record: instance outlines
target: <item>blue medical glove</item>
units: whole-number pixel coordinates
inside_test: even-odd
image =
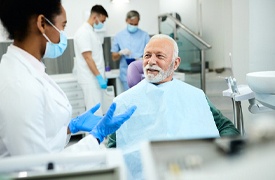
[[[96,78],[101,88],[102,89],[106,89],[107,87],[107,81],[105,80],[104,79],[101,75],[97,75]]]
[[[133,113],[135,112],[136,108],[136,106],[133,106],[126,111],[125,113],[115,116],[113,116],[114,112],[116,108],[116,104],[114,103],[113,102],[105,116],[103,117],[101,121],[98,122],[98,123],[90,133],[91,134],[96,138],[98,139],[100,143],[103,141],[106,136],[113,133],[118,130],[123,123],[130,118]]]
[[[99,109],[100,105],[101,104],[98,104],[92,108],[88,111],[87,111],[81,115],[76,117],[77,118],[72,119],[70,123],[69,124],[69,128],[71,132],[72,133],[76,133],[80,131],[84,131],[88,132],[92,130],[103,117],[104,116],[97,116],[93,114]]]

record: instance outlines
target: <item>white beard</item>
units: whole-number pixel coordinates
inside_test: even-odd
[[[156,65],[151,66],[148,64],[144,67],[145,77],[146,80],[151,83],[158,83],[162,81],[171,75],[174,71],[173,66],[174,66],[174,62],[172,62],[169,67],[167,71],[165,71],[158,66]],[[147,74],[147,70],[150,69],[151,69],[159,71],[160,72],[156,75],[152,74]]]

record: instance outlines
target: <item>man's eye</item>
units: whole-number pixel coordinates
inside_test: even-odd
[[[165,57],[162,55],[161,55],[156,56],[160,59],[164,59]]]
[[[145,58],[149,58],[151,56],[149,54],[145,54],[144,57]]]

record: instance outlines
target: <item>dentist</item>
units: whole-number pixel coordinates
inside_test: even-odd
[[[116,108],[116,104],[112,104],[104,117],[93,115],[100,108],[99,104],[95,106],[83,114],[71,120],[72,108],[65,94],[58,86],[45,72],[45,67],[41,60],[44,57],[51,58],[55,58],[62,55],[67,46],[67,39],[63,31],[67,23],[65,11],[61,4],[61,0],[23,0],[0,0],[0,19],[10,38],[15,41],[8,47],[7,53],[2,56],[0,67],[0,158],[19,155],[36,154],[58,152],[63,151],[69,139],[71,133],[75,133],[79,131],[86,131],[90,134],[71,147],[71,149],[77,151],[94,151],[99,150],[99,145],[107,135],[114,132],[132,115],[136,108],[134,105],[125,112],[117,116],[113,116]]]
[[[112,54],[112,60],[115,61],[120,61],[119,65],[120,73],[120,79],[122,83],[124,90],[125,91],[129,89],[129,87],[127,81],[127,72],[128,66],[126,60],[126,58],[130,58],[129,57],[137,59],[141,58],[143,55],[144,48],[150,39],[149,34],[138,27],[140,19],[140,15],[137,11],[133,10],[132,10],[127,13],[126,18],[127,27],[121,31],[116,34],[113,41],[111,50]]]

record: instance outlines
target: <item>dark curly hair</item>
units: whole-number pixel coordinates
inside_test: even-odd
[[[32,17],[36,17],[41,14],[48,18],[51,22],[53,22],[53,18],[57,15],[61,14],[62,11],[61,6],[61,0],[0,0],[0,19],[4,28],[5,28],[8,34],[10,40],[11,39],[16,39],[20,41],[25,39],[28,34],[29,30],[29,26],[30,20]]]

